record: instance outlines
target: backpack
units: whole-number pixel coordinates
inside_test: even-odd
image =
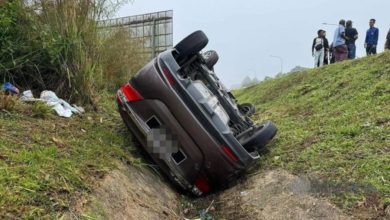
[[[323,41],[322,37],[321,39],[321,43],[315,46],[315,50],[318,51],[319,51],[324,48]]]

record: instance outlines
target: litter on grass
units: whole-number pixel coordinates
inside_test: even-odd
[[[12,94],[19,94],[19,89],[17,88],[9,82],[7,82],[3,84],[2,87],[5,92]]]
[[[68,118],[72,116],[73,113],[80,113],[77,109],[73,107],[68,103],[62,99],[58,98],[56,94],[54,92],[50,91],[43,91],[40,96],[40,99],[44,101],[47,105],[52,107],[56,112],[59,116]]]
[[[39,99],[35,99],[33,95],[31,90],[27,90],[27,91],[22,92],[22,94],[20,98],[21,100],[26,102],[29,101],[39,101]]]
[[[34,97],[30,89],[22,93],[21,100],[26,102],[30,102],[41,101],[45,102],[48,106],[52,107],[59,116],[68,118],[72,116],[74,112],[75,113],[80,114],[85,113],[85,111],[83,108],[76,105],[71,106],[69,103],[64,100],[60,98],[52,91],[48,91],[46,90],[42,92],[39,99],[35,98]]]

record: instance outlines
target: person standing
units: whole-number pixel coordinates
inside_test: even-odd
[[[379,35],[379,29],[375,27],[374,26],[376,22],[376,20],[374,19],[370,19],[369,24],[370,28],[367,30],[365,42],[365,46],[367,55],[372,55],[377,53],[377,46]]]
[[[314,38],[312,46],[312,54],[314,58],[314,67],[319,67],[323,66],[325,52],[324,46],[324,42],[323,35],[324,31],[322,30],[318,30],[316,38]]]
[[[335,31],[333,44],[334,50],[335,62],[338,62],[346,60],[348,56],[348,49],[346,45],[345,26],[345,20],[341,19],[343,20],[340,20],[338,28],[337,27]]]
[[[330,60],[330,48],[328,40],[326,37],[326,31],[323,31],[322,37],[324,41],[324,65],[328,65],[330,63],[329,58]]]
[[[390,50],[390,28],[387,34],[385,46],[385,50]]]
[[[358,38],[358,33],[356,29],[352,27],[352,21],[350,20],[349,19],[346,23],[345,36],[346,34],[346,43],[348,50],[348,59],[355,59],[356,57],[356,47],[355,42]]]
[[[329,62],[329,64],[334,64],[335,62],[335,58],[334,51],[333,42],[332,42],[329,49],[329,59],[330,57]]]

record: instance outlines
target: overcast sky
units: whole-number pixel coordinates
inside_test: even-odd
[[[183,0],[136,0],[121,8],[116,16],[120,17],[173,9],[174,15],[174,44],[178,42],[184,37],[196,30],[202,30],[209,36],[209,44],[206,49],[215,49],[221,58],[216,66],[216,72],[223,80],[227,86],[239,84],[247,74],[252,77],[256,75],[259,79],[277,74],[281,69],[279,59],[269,57],[273,55],[282,57],[284,62],[284,73],[296,66],[312,67],[314,62],[311,53],[311,45],[318,29],[326,29],[328,39],[332,43],[335,26],[324,25],[321,23],[337,23],[341,18],[352,20],[360,35],[357,43],[357,53],[359,57],[364,56],[364,39],[370,18],[376,18],[378,27],[380,31],[379,51],[383,51],[384,44],[386,35],[390,27],[390,0],[365,0],[361,1],[351,0],[297,0],[293,1],[281,0],[247,0],[243,1],[211,0],[199,0],[195,1]]]

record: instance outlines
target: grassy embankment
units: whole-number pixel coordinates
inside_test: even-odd
[[[74,116],[69,119],[63,119],[45,110],[45,106],[24,104],[19,102],[10,111],[0,110],[0,219],[9,218],[58,218],[70,209],[75,200],[87,195],[94,187],[95,182],[104,176],[106,172],[113,169],[119,160],[136,165],[141,163],[132,157],[128,134],[117,112],[113,97],[104,95],[100,104],[101,110],[97,112],[88,113],[82,116]]]
[[[275,122],[279,129],[279,133],[270,146],[269,151],[260,165],[264,168],[283,168],[298,174],[307,174],[314,175],[318,180],[317,191],[329,196],[342,207],[349,208],[368,197],[382,202],[390,202],[390,52],[375,56],[296,73],[265,81],[256,86],[238,91],[236,95],[241,102],[250,102],[256,104],[258,111],[254,117],[258,121],[269,119]]]
[[[125,0],[111,1],[106,0],[96,1],[81,0],[77,1],[47,0],[28,1],[24,0],[0,1],[0,86],[5,82],[11,82],[22,91],[30,89],[37,95],[44,90],[52,90],[60,97],[70,102],[87,107],[90,112],[81,117],[76,116],[70,119],[62,119],[54,116],[44,104],[27,105],[11,99],[0,92],[0,219],[41,218],[53,219],[68,211],[74,200],[91,191],[97,178],[102,177],[106,171],[113,168],[118,158],[132,163],[134,160],[125,149],[130,144],[119,116],[115,111],[114,98],[103,94],[112,93],[145,63],[146,57],[139,52],[143,43],[129,39],[129,29],[103,29],[96,21],[111,18],[119,7],[129,1]]]

